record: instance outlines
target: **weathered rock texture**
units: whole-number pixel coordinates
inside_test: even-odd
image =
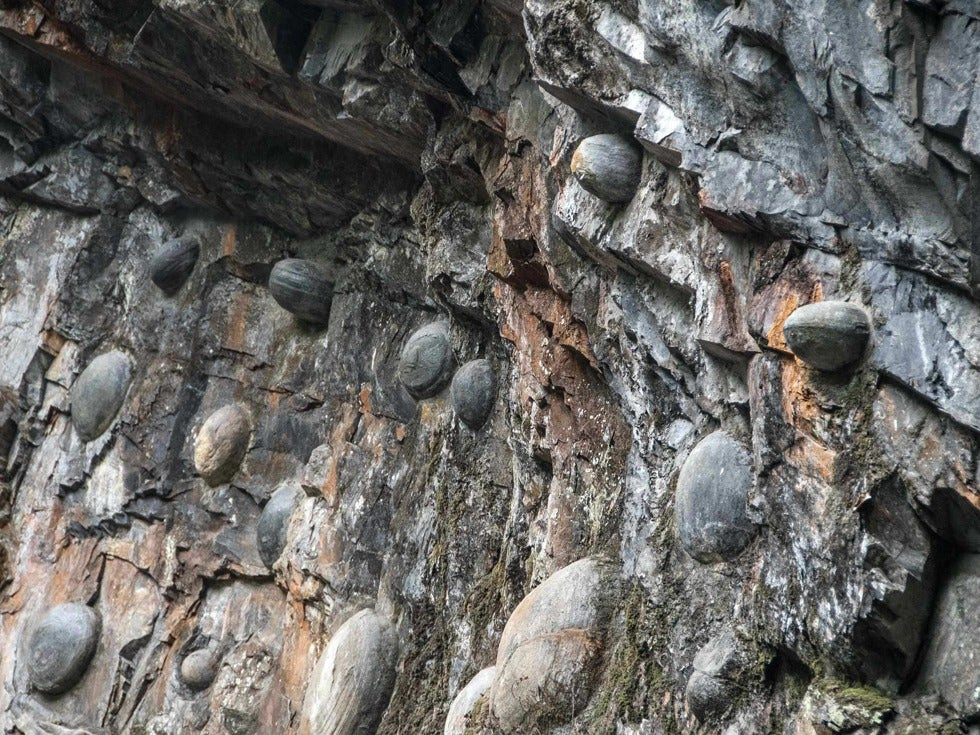
[[[608,558],[616,584],[598,629],[569,624],[527,640],[573,676],[539,683],[575,689],[561,709],[518,689],[510,710],[550,735],[688,733],[920,733],[965,728],[976,704],[927,662],[978,660],[976,636],[956,632],[954,604],[973,588],[950,573],[980,549],[978,442],[980,421],[980,13],[967,0],[638,0],[117,0],[3,0],[0,5],[0,732],[11,733],[297,733],[320,678],[312,672],[338,625],[367,607],[391,622],[393,687],[364,725],[374,735],[439,734],[458,690],[497,659],[506,622],[527,594],[580,559]],[[740,442],[752,539],[737,553],[693,559],[677,534],[679,471],[700,440],[718,430]],[[33,691],[18,647],[48,608],[71,599],[100,613],[104,628],[85,676],[57,698]],[[841,301],[865,310],[871,332],[865,353],[842,372],[813,370],[795,356],[782,327],[800,306]],[[727,627],[752,651],[750,685],[703,725],[684,697],[697,652]],[[643,158],[629,201],[610,203],[584,190],[570,169],[578,144],[597,135],[617,135]],[[93,358],[116,351],[131,358],[127,392],[94,441],[75,431],[74,387]],[[274,266],[285,259],[311,261],[333,282],[328,323],[313,329],[279,306],[268,287]],[[494,367],[495,406],[478,432],[456,420],[447,387],[457,366],[481,356]],[[302,486],[272,574],[255,544],[258,518],[274,489],[294,480]],[[248,423],[230,434],[227,473],[195,461],[199,429],[214,411],[236,404]],[[148,267],[161,246],[176,239],[199,244],[197,263],[171,298],[152,284]],[[399,370],[411,334],[444,324],[431,370]],[[221,657],[211,685],[194,692],[180,680],[186,654],[207,648]],[[500,733],[486,696],[473,726]]]

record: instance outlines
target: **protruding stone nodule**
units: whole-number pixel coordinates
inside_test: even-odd
[[[291,483],[282,486],[273,493],[263,510],[258,521],[256,531],[256,541],[259,554],[264,564],[271,568],[282,552],[285,546],[289,520],[297,500],[302,494],[301,488],[296,484]]]
[[[795,355],[808,365],[821,371],[834,372],[860,360],[866,349],[871,334],[871,324],[867,313],[860,307],[849,303],[837,301],[823,301],[799,307],[786,320],[783,327],[783,333],[788,345]]]
[[[470,719],[481,702],[485,700],[494,681],[496,668],[492,666],[480,671],[466,686],[461,689],[453,700],[449,709],[444,729],[444,735],[464,735]]]
[[[398,378],[410,394],[417,399],[429,398],[439,393],[449,381],[454,361],[454,357],[449,339],[448,322],[437,322],[421,328],[410,336],[401,354],[398,369]]]
[[[180,678],[184,685],[195,691],[203,690],[209,687],[217,674],[218,658],[213,652],[206,648],[194,651],[185,656],[180,667]]]
[[[275,264],[269,277],[268,288],[273,297],[280,306],[305,322],[316,325],[327,325],[329,318],[333,292],[333,284],[315,263],[301,259],[284,259]]]
[[[703,722],[711,718],[722,715],[731,705],[741,687],[740,679],[747,662],[732,631],[727,630],[711,640],[698,652],[693,661],[693,670],[689,678],[685,692],[689,707],[698,719]]]
[[[495,385],[493,370],[489,360],[477,359],[464,364],[454,375],[450,390],[451,401],[456,414],[471,429],[476,430],[483,426],[492,411],[494,401]]]
[[[608,202],[615,203],[623,203],[632,200],[640,181],[642,165],[642,154],[638,146],[632,141],[619,134],[602,134],[589,137],[580,142],[572,157],[571,172],[586,191]]]
[[[39,691],[50,694],[60,694],[75,686],[85,673],[96,651],[101,631],[101,617],[96,610],[81,604],[69,603],[56,606],[47,611],[29,639],[27,655],[27,665],[30,682]]]
[[[155,253],[150,262],[149,267],[150,278],[157,287],[167,296],[173,296],[179,291],[189,278],[199,257],[200,247],[197,241],[192,239],[178,239],[167,242]]]
[[[202,425],[197,436],[194,454],[194,463],[197,471],[209,485],[214,486],[227,482],[234,476],[244,458],[249,445],[251,430],[250,420],[247,411],[238,404],[229,404],[215,411]]]
[[[105,432],[113,422],[125,399],[131,380],[131,363],[129,357],[120,351],[113,351],[96,357],[83,371],[73,385],[70,392],[71,415],[73,424],[80,438],[87,442],[94,440]]]
[[[676,522],[679,538],[686,551],[699,562],[707,563],[734,558],[748,543],[754,534],[754,527],[747,514],[746,503],[753,481],[751,459],[747,450],[725,431],[716,431],[703,439],[692,451],[682,466],[677,482],[676,501]]]
[[[525,733],[539,721],[545,720],[559,724],[570,719],[584,708],[592,693],[597,665],[601,657],[604,636],[618,592],[618,572],[613,565],[595,558],[585,558],[558,571],[525,597],[513,612],[504,629],[497,653],[496,674],[490,697],[490,709],[499,728],[507,734]]]
[[[394,685],[397,656],[397,641],[394,630],[385,618],[372,610],[363,610],[352,617],[337,630],[318,661],[309,681],[303,711],[304,725],[310,733],[337,735],[360,735],[364,733],[373,733],[386,708]]]

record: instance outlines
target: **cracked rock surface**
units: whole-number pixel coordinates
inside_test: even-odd
[[[354,733],[361,735],[573,735],[969,733],[980,712],[975,692],[980,516],[980,13],[970,0],[207,0],[0,0],[0,733],[7,735]],[[23,649],[46,612],[72,602],[102,621],[82,674],[39,692]],[[684,463],[714,434],[738,447],[682,479]],[[719,509],[707,479],[737,475],[735,501]],[[736,539],[696,550],[707,529]],[[269,499],[282,486],[293,488],[284,507]]]

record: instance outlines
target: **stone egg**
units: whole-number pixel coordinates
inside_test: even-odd
[[[331,638],[310,676],[303,708],[301,731],[317,735],[367,735],[374,732],[387,706],[394,684],[398,651],[395,633],[388,621],[372,610],[363,610],[346,621]]]
[[[282,486],[274,492],[265,506],[258,520],[256,531],[256,541],[259,554],[266,566],[271,568],[282,552],[286,543],[286,534],[290,518],[297,499],[303,494],[300,487],[294,484],[288,484]]]
[[[437,322],[421,328],[410,336],[401,354],[398,369],[398,379],[415,399],[429,398],[439,393],[450,380],[454,359],[449,337],[448,322]]]
[[[597,666],[601,659],[602,643],[588,631],[568,628],[558,632],[535,637],[518,646],[498,668],[491,695],[491,711],[497,725],[504,733],[518,735],[538,731],[539,727],[566,722],[583,710],[592,694]]]
[[[250,419],[246,410],[238,404],[229,404],[211,414],[201,427],[197,435],[194,453],[194,463],[197,471],[209,485],[214,486],[228,482],[237,471],[248,449],[251,431]]]
[[[722,715],[731,705],[734,698],[740,690],[739,681],[741,671],[745,663],[740,655],[737,639],[730,631],[726,631],[711,640],[698,652],[693,661],[693,670],[686,687],[685,693],[690,709],[701,722]]]
[[[181,663],[180,670],[180,680],[189,688],[196,691],[204,690],[209,687],[213,681],[217,673],[218,659],[207,649],[200,649],[187,654]]]
[[[642,154],[638,146],[631,140],[619,134],[601,134],[586,138],[580,142],[572,157],[571,171],[581,186],[590,193],[610,203],[623,203],[632,200],[640,181],[642,165]]]
[[[824,301],[799,307],[786,320],[783,326],[783,333],[789,347],[798,358],[808,365],[821,371],[834,372],[860,360],[866,349],[871,334],[871,324],[867,313],[860,307],[849,303],[837,301]]]
[[[496,669],[492,666],[480,671],[466,686],[461,689],[453,700],[449,709],[444,729],[444,735],[464,735],[470,718],[474,713],[481,701],[485,699],[493,683]]]
[[[329,320],[333,291],[333,284],[315,263],[301,259],[285,259],[276,263],[269,276],[268,287],[271,294],[278,304],[304,322],[316,325],[326,325]]]
[[[70,391],[70,401],[72,422],[80,438],[86,442],[92,441],[100,436],[109,428],[123,404],[131,381],[131,363],[129,357],[120,351],[113,351],[99,356],[92,360],[75,382]]]
[[[85,605],[71,603],[55,606],[46,612],[29,640],[27,654],[27,666],[30,682],[39,691],[50,694],[60,694],[75,686],[85,673],[96,651],[101,631],[101,617],[97,611]]]
[[[167,296],[173,296],[179,291],[189,278],[195,266],[199,256],[200,250],[199,244],[193,240],[185,240],[177,239],[164,244],[152,257],[149,264],[149,271],[152,282]]]
[[[452,380],[450,391],[451,401],[456,415],[471,429],[476,430],[483,426],[492,411],[494,399],[495,387],[494,375],[490,362],[484,359],[469,361],[457,371]]]
[[[747,515],[746,501],[753,482],[751,459],[747,450],[724,431],[716,431],[703,439],[692,451],[682,466],[677,483],[675,508],[677,532],[683,547],[696,560],[705,563],[731,559],[748,544],[754,533],[754,527]]]
[[[601,659],[602,641],[617,598],[619,582],[618,569],[611,563],[591,557],[574,562],[553,574],[525,597],[510,616],[502,634],[496,657],[496,675],[490,696],[490,709],[499,727],[506,733],[525,733],[541,722],[566,722],[584,707],[592,693],[596,665]]]

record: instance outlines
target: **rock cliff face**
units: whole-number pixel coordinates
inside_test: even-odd
[[[784,733],[967,733],[978,729],[980,554],[980,11],[972,0],[196,0],[0,0],[0,731],[12,734],[308,733],[312,735]],[[101,625],[58,627],[60,608]],[[293,489],[263,517],[263,508],[279,487]],[[38,687],[40,667],[59,687]]]

